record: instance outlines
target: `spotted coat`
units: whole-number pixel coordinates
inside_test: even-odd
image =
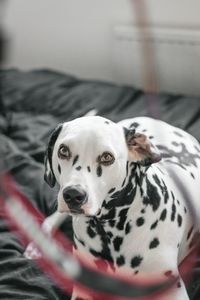
[[[70,212],[70,207],[63,198],[65,186],[82,186],[88,195],[86,203],[76,209],[76,213],[72,210],[75,247],[75,251],[81,251],[87,254],[90,259],[98,269],[101,258],[105,262],[100,266],[111,272],[125,272],[137,278],[141,275],[159,275],[163,278],[168,278],[179,274],[178,266],[190,252],[199,233],[200,223],[200,202],[199,197],[200,175],[200,146],[197,140],[189,134],[164,122],[145,117],[130,119],[121,122],[117,124],[101,117],[85,117],[60,125],[51,136],[47,150],[45,179],[50,186],[54,186],[56,180],[60,186],[58,197],[58,211],[63,212]],[[176,288],[170,296],[170,300],[188,300],[187,292],[181,278]],[[58,154],[60,147],[65,144],[61,154],[67,159],[60,159]],[[52,216],[45,222],[53,224],[52,219],[57,220],[58,217]],[[104,155],[104,160],[109,160],[109,165],[102,162],[102,151]],[[82,297],[73,293],[73,299]],[[169,299],[169,295],[160,298],[160,300]],[[104,149],[109,149],[106,153]]]

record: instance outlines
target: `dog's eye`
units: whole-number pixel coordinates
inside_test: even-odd
[[[58,157],[62,159],[67,159],[68,161],[71,157],[71,153],[68,147],[67,146],[62,144],[63,145],[60,145],[58,152]]]
[[[98,161],[99,163],[105,165],[105,166],[113,164],[113,163],[115,159],[113,155],[109,152],[104,152],[100,157],[99,155]]]

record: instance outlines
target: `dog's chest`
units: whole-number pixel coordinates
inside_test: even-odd
[[[151,260],[152,256],[156,257],[158,253],[166,248],[168,242],[173,243],[173,247],[178,250],[180,246],[183,234],[187,216],[184,210],[184,206],[177,202],[174,198],[173,194],[169,193],[168,200],[164,197],[160,200],[160,204],[157,209],[148,203],[141,200],[135,211],[133,206],[119,209],[117,213],[118,218],[114,220],[107,220],[103,222],[99,222],[95,219],[88,219],[81,217],[73,220],[75,241],[78,249],[92,255],[92,259],[96,262],[100,259],[104,259],[113,263],[114,267],[130,269],[133,274],[145,269]],[[123,216],[123,220],[120,220],[120,215]],[[173,209],[176,205],[176,211]]]
[[[103,259],[112,263],[115,267],[128,266],[130,265],[130,256],[132,256],[134,250],[133,239],[133,232],[132,221],[127,216],[123,221],[123,225],[121,225],[120,230],[116,227],[118,222],[115,220],[108,220],[105,222],[99,222],[93,219],[85,221],[86,220],[80,220],[73,222],[75,243],[79,249],[92,255],[94,261],[98,261],[99,259]]]

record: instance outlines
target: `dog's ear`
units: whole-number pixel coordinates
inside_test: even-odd
[[[56,182],[56,179],[53,171],[52,160],[52,156],[55,143],[62,129],[63,125],[61,124],[59,124],[54,130],[51,134],[48,143],[47,148],[45,154],[44,160],[45,168],[44,178],[47,183],[48,183],[50,187],[54,187]]]
[[[159,154],[157,149],[152,145],[150,141],[145,134],[140,133],[136,133],[136,129],[130,129],[124,128],[125,137],[131,159],[137,163],[144,166],[148,166],[161,160],[161,155]]]

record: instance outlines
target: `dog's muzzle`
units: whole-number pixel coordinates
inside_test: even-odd
[[[82,213],[82,211],[81,207],[87,202],[88,198],[87,193],[79,186],[71,186],[69,187],[68,187],[63,190],[63,198],[68,207],[72,213]]]

